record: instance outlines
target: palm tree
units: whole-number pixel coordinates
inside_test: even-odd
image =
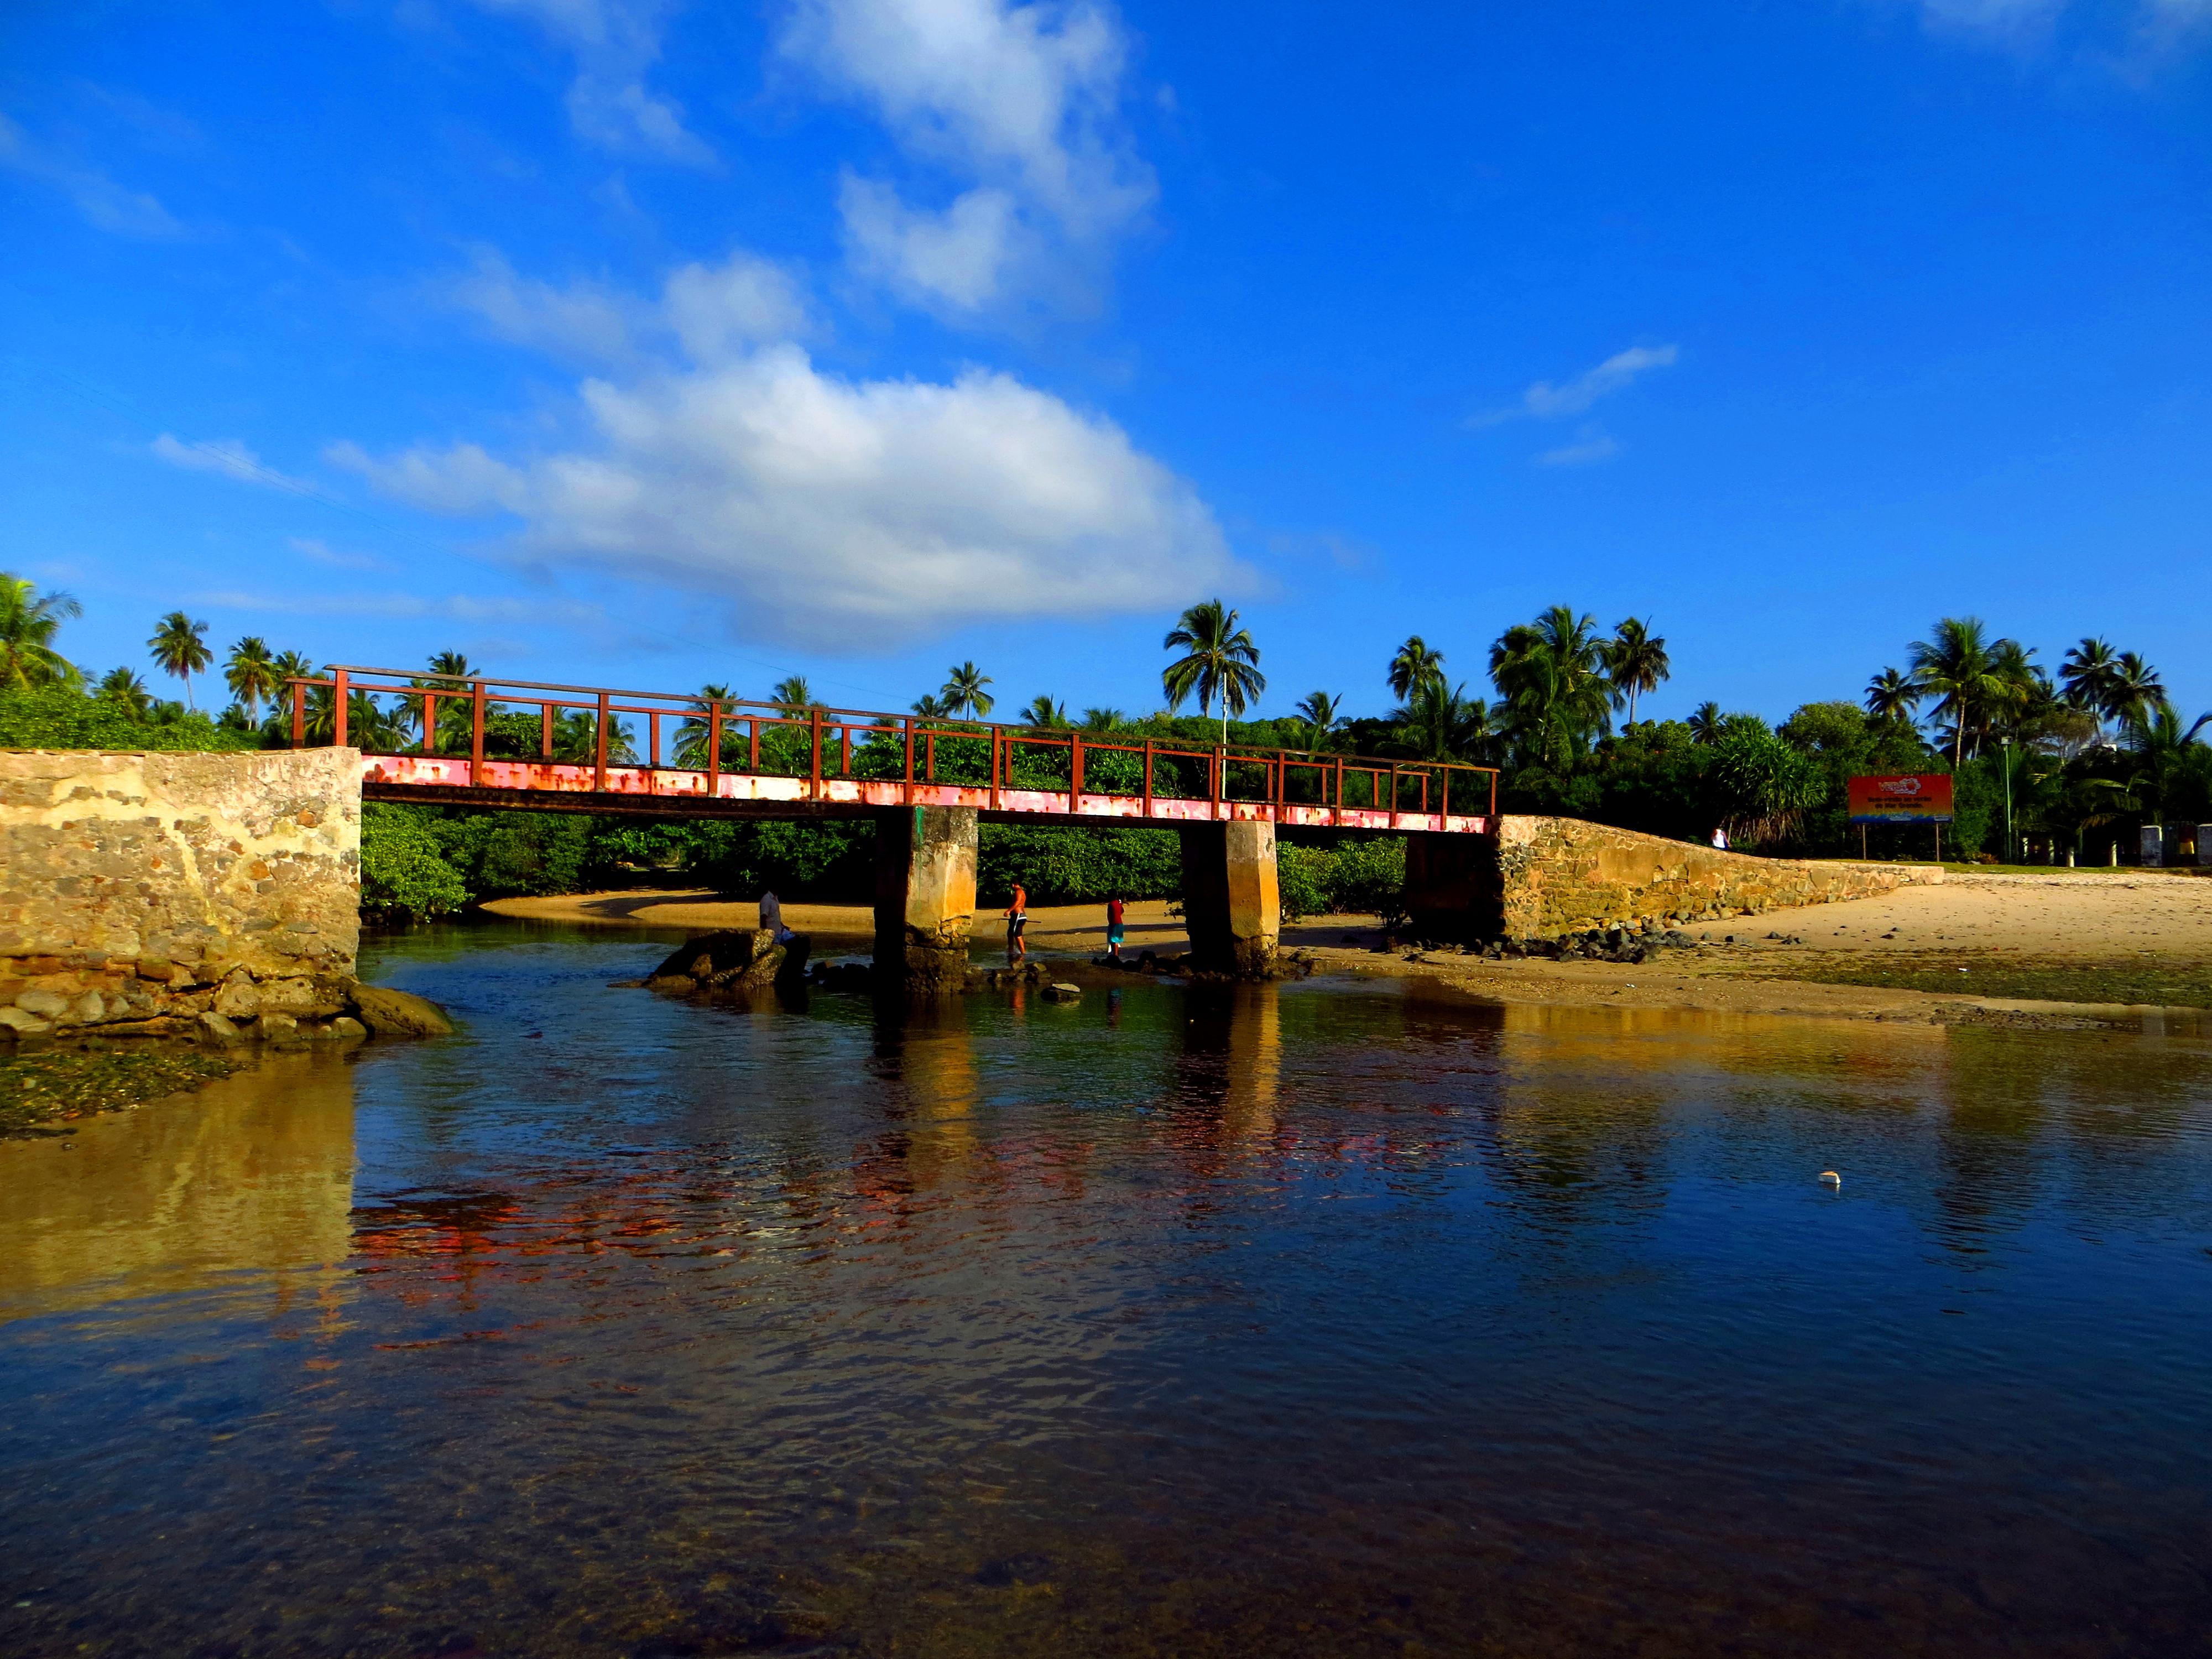
[[[804,676],[792,675],[777,683],[771,690],[770,699],[787,715],[799,714],[817,704]]]
[[[1929,640],[1914,643],[1911,648],[1913,676],[1924,694],[1937,698],[1936,717],[1949,719],[1954,726],[1954,769],[1963,766],[1966,739],[1970,726],[1994,706],[2002,705],[2011,690],[1978,617],[1939,619]]]
[[[112,669],[98,684],[97,693],[101,699],[117,703],[142,719],[151,710],[153,701],[143,679],[125,665]]]
[[[1082,720],[1083,730],[1098,732],[1109,732],[1128,723],[1124,711],[1109,707],[1091,707],[1083,711]]]
[[[197,710],[191,687],[191,674],[206,669],[213,657],[204,641],[206,622],[191,619],[180,610],[163,617],[148,645],[157,666],[183,681],[188,705]]]
[[[1717,744],[1726,729],[1727,720],[1717,702],[1708,700],[1692,711],[1686,723],[1692,742],[1703,745]]]
[[[1631,617],[1617,623],[1615,637],[1602,647],[1602,658],[1612,688],[1615,707],[1626,701],[1629,724],[1634,724],[1637,699],[1640,693],[1651,691],[1670,677],[1671,665],[1664,638],[1650,635],[1647,622]]]
[[[1869,681],[1865,696],[1865,707],[1875,718],[1908,725],[1923,694],[1917,681],[1893,667],[1887,668]]]
[[[732,694],[726,684],[709,684],[703,685],[691,705],[697,712],[683,719],[678,726],[672,757],[678,767],[704,770],[710,760],[709,744],[713,731],[712,711],[718,705],[727,703]]]
[[[454,651],[444,651],[434,654],[428,659],[429,674],[441,678],[468,679],[474,677],[475,671],[464,653]]]
[[[246,636],[235,642],[226,665],[225,679],[234,696],[244,707],[249,722],[258,719],[260,706],[264,700],[275,700],[282,683],[265,641],[258,636]]]
[[[2113,665],[2106,712],[2120,723],[2145,724],[2152,715],[2168,706],[2168,698],[2159,673],[2137,653],[2122,653]]]
[[[1309,726],[1309,753],[1317,752],[1340,723],[1340,697],[1316,690],[1297,704],[1295,711]]]
[[[996,699],[983,689],[993,683],[991,677],[983,675],[971,659],[950,668],[947,679],[939,694],[949,717],[980,719],[988,715]]]
[[[1491,733],[1490,710],[1483,700],[1466,697],[1464,684],[1453,689],[1438,678],[1419,684],[1402,714],[1400,729],[1402,740],[1416,758],[1436,761],[1469,759]]]
[[[2100,637],[2086,637],[2068,653],[2061,665],[2060,681],[2068,701],[2077,707],[2102,715],[2109,708],[2118,659],[2108,641]]]
[[[927,720],[940,720],[948,718],[948,712],[941,700],[935,694],[926,694],[914,701],[910,707],[914,714]]]
[[[2191,749],[2200,750],[2197,735],[2212,720],[2212,714],[2204,714],[2185,730],[2180,717],[2168,703],[2161,702],[2140,715],[2127,719],[2119,745],[2128,757],[2127,789],[2154,823],[2162,822],[2193,759]]]
[[[1171,710],[1195,691],[1206,713],[1218,693],[1221,701],[1222,744],[1228,744],[1228,721],[1232,714],[1241,715],[1265,688],[1265,680],[1257,665],[1261,656],[1247,629],[1237,627],[1238,612],[1225,608],[1217,598],[1189,606],[1164,640],[1164,648],[1186,652],[1163,672],[1163,686]]]
[[[1510,710],[1510,720],[1530,752],[1548,765],[1564,765],[1591,735],[1609,730],[1612,691],[1603,672],[1604,642],[1596,636],[1594,618],[1586,614],[1577,617],[1568,605],[1552,606],[1534,623],[1510,628],[1493,646],[1489,661],[1492,677]]]
[[[52,592],[33,598],[33,583],[28,580],[0,574],[0,687],[20,688],[59,684],[75,686],[82,678],[78,670],[52,647],[61,620],[82,615],[78,603],[65,592]]]
[[[1403,702],[1410,702],[1416,690],[1431,682],[1442,683],[1443,654],[1427,647],[1420,635],[1409,636],[1391,660],[1386,674],[1390,690]]]
[[[1070,725],[1064,705],[1041,693],[1020,714],[1021,723],[1035,729],[1048,730],[1066,730]]]

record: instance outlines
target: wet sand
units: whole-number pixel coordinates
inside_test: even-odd
[[[1823,982],[1814,977],[1862,965],[1938,960],[1972,966],[2140,963],[2185,967],[2212,963],[2212,880],[2178,872],[2088,871],[2046,874],[1950,874],[1941,885],[1908,887],[1889,896],[1698,925],[1686,931],[1709,944],[1638,965],[1538,959],[1493,961],[1469,953],[1392,948],[1370,915],[1309,917],[1284,929],[1283,948],[1309,951],[1322,971],[1433,977],[1483,999],[1542,1005],[1640,1006],[1917,1021],[2063,1024],[2147,1005],[2130,1002],[2068,1002]],[[514,918],[702,930],[754,925],[754,902],[698,890],[657,890],[496,901],[485,908]],[[1028,936],[1032,950],[1091,957],[1104,950],[1103,906],[1033,906]],[[1130,904],[1125,950],[1171,955],[1188,948],[1182,921],[1161,901]],[[786,904],[787,924],[829,941],[866,940],[873,925],[866,906]],[[998,938],[992,916],[978,916],[978,945]]]

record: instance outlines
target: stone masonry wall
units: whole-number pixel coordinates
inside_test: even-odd
[[[1706,920],[1881,895],[1904,885],[1941,881],[1940,866],[1772,859],[1726,852],[1570,818],[1507,814],[1500,819],[1498,854],[1503,890],[1503,935],[1510,939],[1545,938],[1619,923]]]
[[[82,1028],[156,1032],[187,1025],[210,1012],[240,1024],[264,1021],[270,1036],[346,1011],[359,937],[360,766],[357,750],[325,749],[235,754],[0,751],[0,1036]]]

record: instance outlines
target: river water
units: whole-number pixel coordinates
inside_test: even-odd
[[[2026,1032],[1479,1006],[1416,988],[1316,982],[1208,994],[1143,981],[1068,1006],[992,995],[893,1019],[853,996],[705,1010],[610,986],[662,955],[663,941],[518,926],[424,933],[377,946],[368,971],[453,1006],[462,1037],[282,1059],[189,1100],[88,1123],[73,1138],[0,1145],[0,1654],[54,1655],[2192,1654],[2212,1647],[2212,1048],[2190,1035]]]

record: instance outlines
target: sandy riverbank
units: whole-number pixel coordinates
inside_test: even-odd
[[[1284,948],[1309,951],[1322,971],[1428,976],[1486,1000],[1560,1006],[1622,1006],[1917,1021],[2070,1024],[2148,1007],[2204,1005],[2212,979],[2212,881],[2173,872],[1953,874],[1942,885],[1905,888],[1888,896],[1699,926],[1690,933],[1710,942],[1638,965],[1536,959],[1494,961],[1470,954],[1389,949],[1372,916],[1312,917],[1284,930]],[[522,919],[698,931],[754,925],[752,902],[689,889],[495,901],[487,909]],[[1035,907],[1028,934],[1033,951],[1088,957],[1104,949],[1102,906]],[[830,943],[866,940],[872,927],[866,906],[786,904],[787,922]],[[1171,955],[1188,948],[1182,921],[1161,902],[1129,906],[1127,949]],[[978,945],[998,935],[979,917]]]

